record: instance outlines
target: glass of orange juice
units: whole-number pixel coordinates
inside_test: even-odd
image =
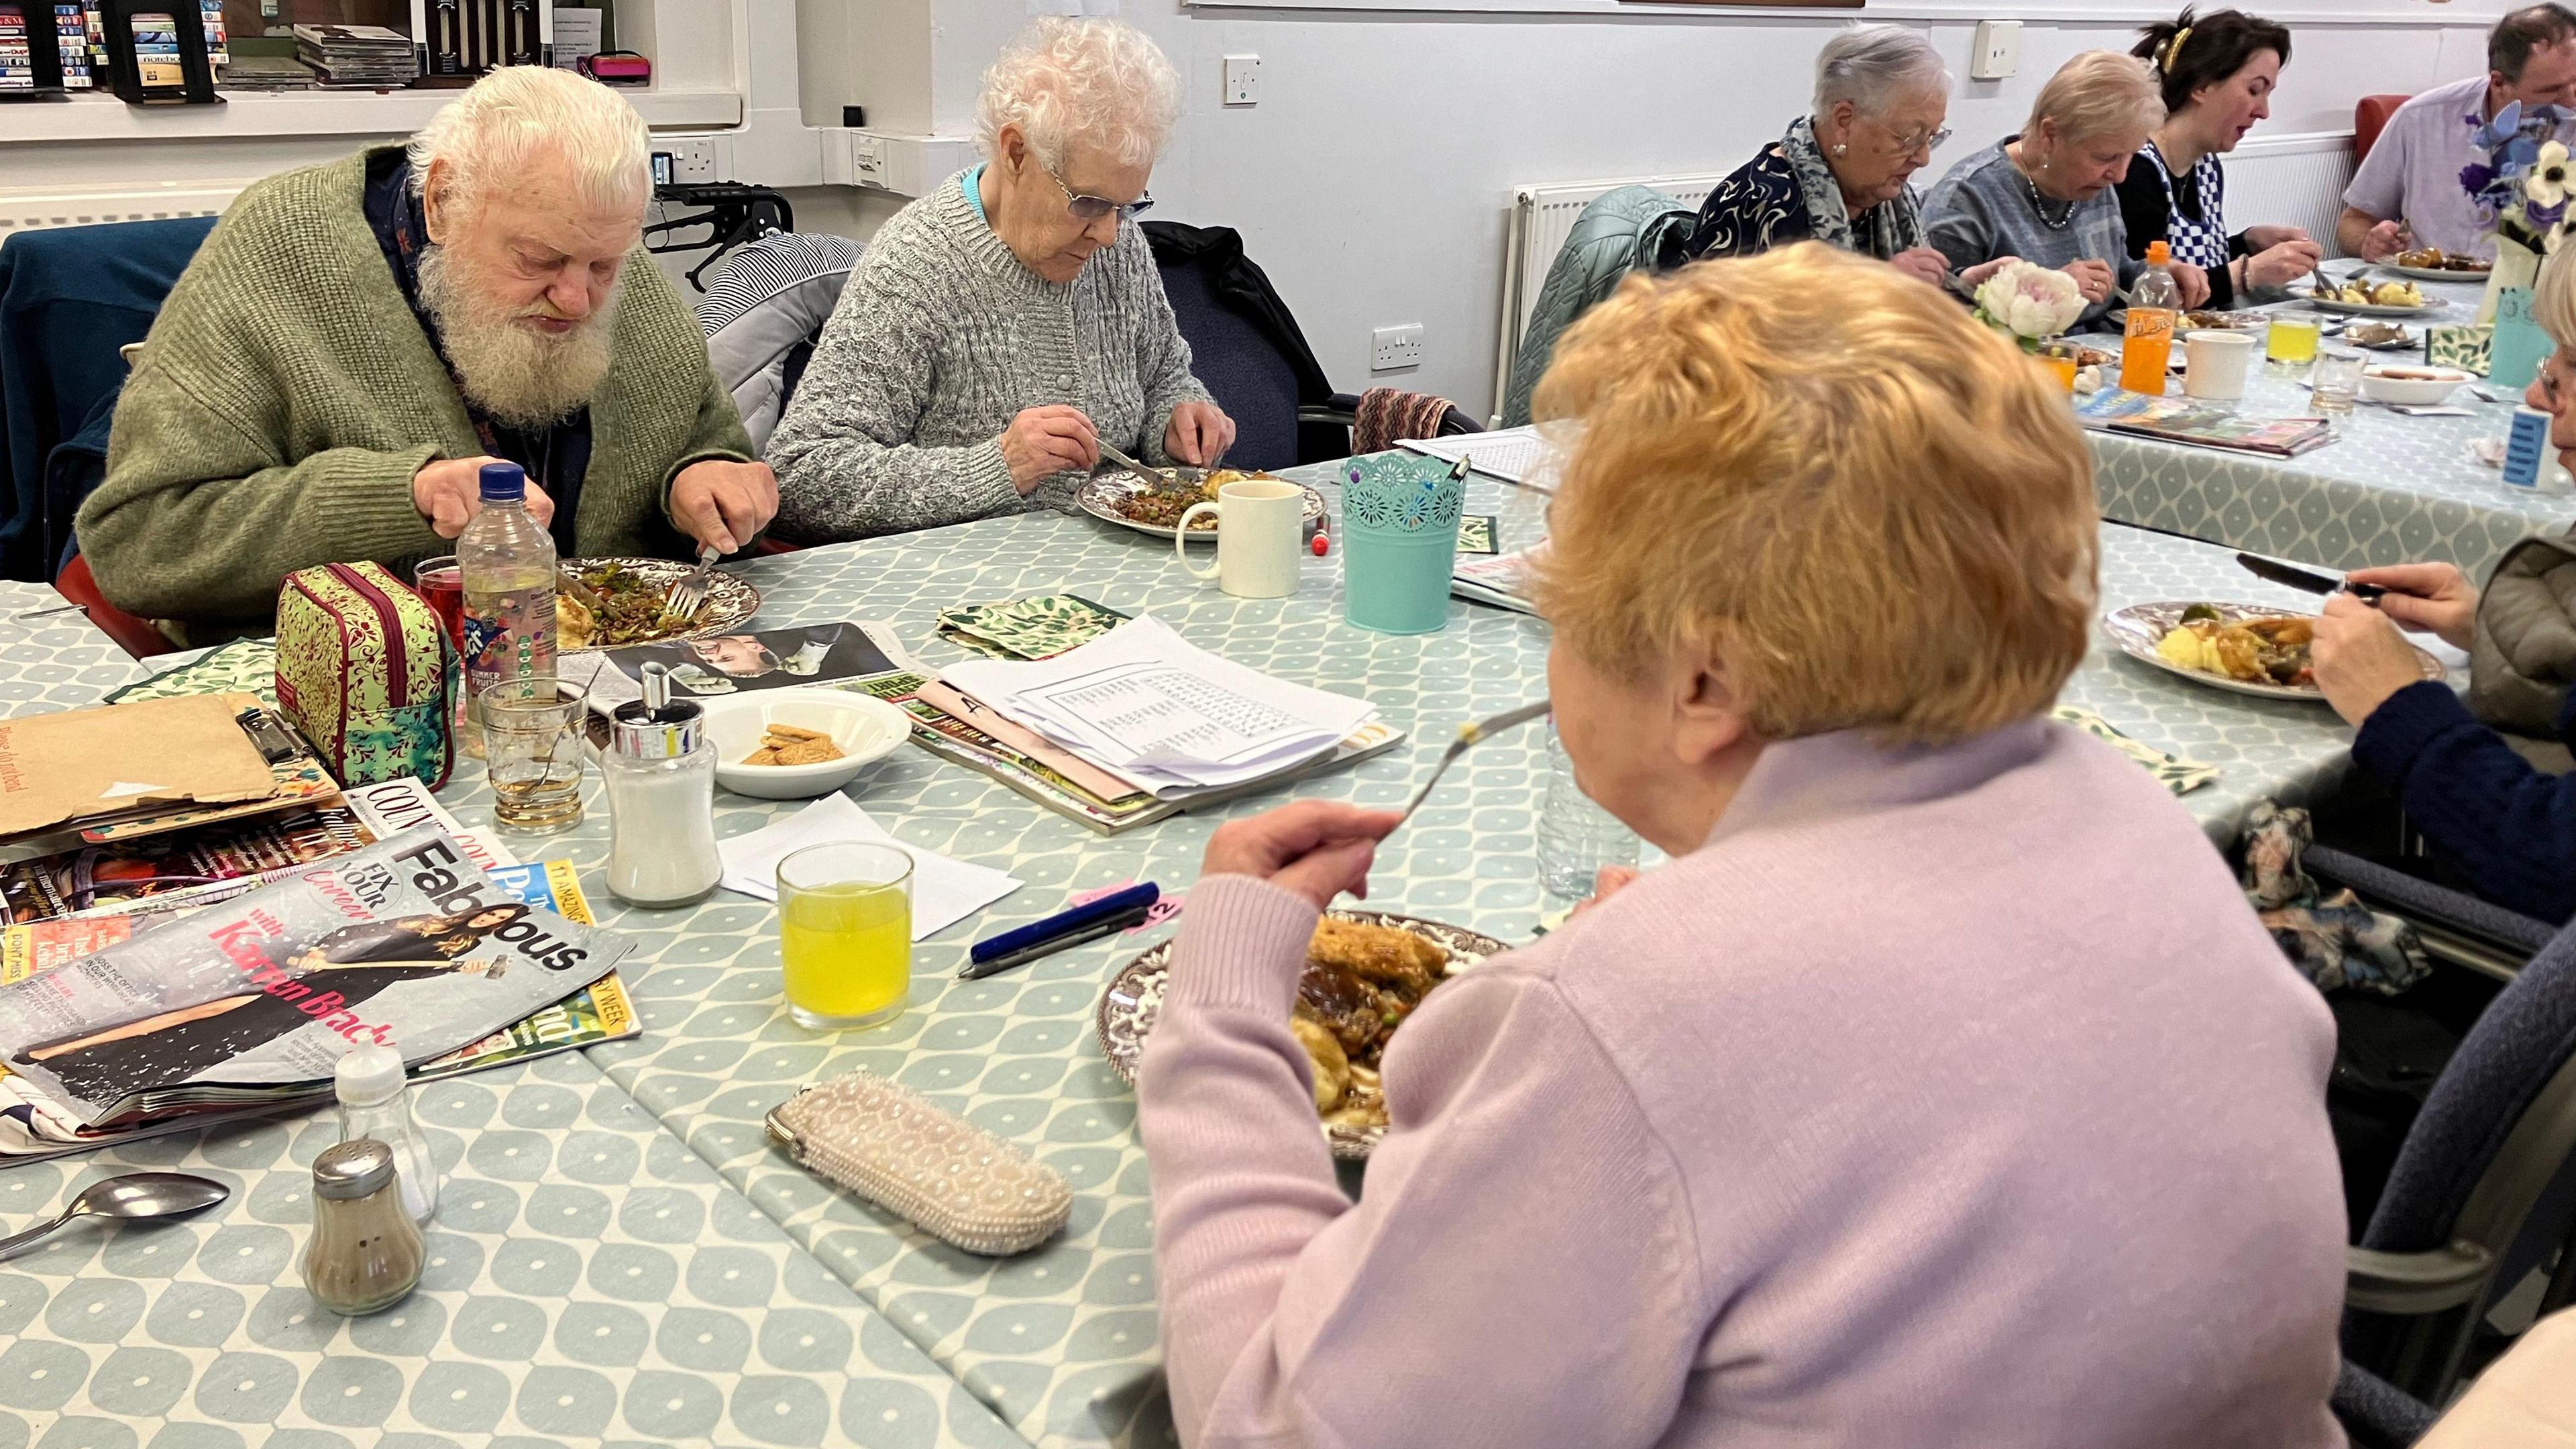
[[[811,1030],[870,1028],[895,1019],[907,1005],[910,975],[912,859],[905,851],[888,845],[847,842],[810,846],[788,854],[777,867],[784,992],[792,1019]]]
[[[2081,349],[2072,343],[2057,342],[2044,344],[2038,349],[2037,356],[2055,377],[2066,392],[2072,393],[2080,370]]]
[[[2266,343],[2267,361],[2287,366],[2312,362],[2316,356],[2321,330],[2320,320],[2312,314],[2277,313],[2269,321]]]

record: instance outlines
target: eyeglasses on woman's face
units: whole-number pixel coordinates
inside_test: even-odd
[[[1141,195],[1135,201],[1122,203],[1094,195],[1076,192],[1051,169],[1041,167],[1066,196],[1070,213],[1076,219],[1087,224],[1114,214],[1122,222],[1131,221],[1152,207],[1154,203],[1149,193]]]

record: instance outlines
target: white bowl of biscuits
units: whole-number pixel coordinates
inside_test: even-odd
[[[907,737],[910,719],[898,706],[870,696],[822,688],[792,688],[745,693],[704,703],[707,735],[717,752],[717,783],[736,794],[767,799],[814,798],[841,789],[868,767],[896,751]]]
[[[2359,394],[2365,401],[2402,406],[2434,406],[2446,403],[2456,390],[2472,380],[2472,375],[2464,370],[2426,365],[2381,365],[2366,368],[2359,385]]]

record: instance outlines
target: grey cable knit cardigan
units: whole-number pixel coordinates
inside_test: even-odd
[[[997,439],[1020,410],[1069,403],[1089,415],[1104,440],[1160,464],[1167,420],[1177,405],[1210,396],[1196,379],[1144,235],[1130,223],[1068,286],[1050,283],[1027,268],[980,216],[954,177],[891,217],[862,255],[766,452],[781,481],[777,531],[800,542],[821,542],[927,528],[989,516],[1051,508],[1070,512],[1082,474],[1058,473],[1023,498],[1012,482]]]

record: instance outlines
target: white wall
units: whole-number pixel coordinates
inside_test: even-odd
[[[1477,412],[1488,408],[1508,192],[1512,186],[1653,173],[1729,171],[1804,110],[1814,49],[1853,13],[1770,14],[1664,8],[1620,11],[1616,0],[1404,0],[1415,12],[1315,8],[1364,0],[1271,0],[1274,9],[1209,0],[1123,0],[1125,16],[1162,42],[1183,73],[1188,104],[1175,141],[1152,181],[1160,217],[1237,227],[1288,300],[1337,386],[1364,388],[1369,330],[1398,322],[1426,327],[1424,365],[1373,379],[1450,395]],[[802,125],[833,122],[842,99],[867,100],[875,62],[906,55],[897,105],[952,135],[968,131],[977,79],[997,47],[1047,0],[650,0],[661,85],[737,91],[745,126],[733,142],[737,178],[787,188],[802,228],[868,236],[898,202],[881,194],[820,186],[819,146]],[[2418,90],[2482,68],[2484,34],[2503,0],[2253,0],[2296,30],[2296,51],[2265,136],[2345,129],[2359,95]],[[1971,24],[1978,15],[2026,18],[2020,75],[2004,82],[1961,82],[1950,117],[1959,134],[1923,179],[2015,126],[2048,71],[2079,49],[2126,45],[2155,7],[2130,0],[1872,0],[1863,15],[1922,25],[1964,77]],[[327,136],[55,143],[37,134],[0,147],[0,186],[76,186],[102,178],[242,179],[344,153],[362,138],[344,131]],[[1249,110],[1219,105],[1221,57],[1232,52],[1262,56],[1264,100]],[[1425,13],[1480,2],[1521,13]]]
[[[1369,330],[1398,322],[1426,326],[1424,365],[1374,380],[1448,395],[1478,412],[1489,407],[1508,190],[1515,185],[1654,173],[1730,171],[1805,109],[1816,46],[1851,14],[1806,18],[1444,15],[1180,7],[1178,0],[1129,0],[1124,15],[1157,37],[1183,72],[1188,101],[1178,136],[1152,181],[1159,217],[1235,226],[1285,296],[1337,387],[1365,388]],[[2414,91],[2483,69],[2484,30],[2501,7],[2399,0],[2342,0],[2331,23],[2298,23],[2291,3],[2261,7],[2296,24],[2294,55],[2265,135],[2350,129],[2353,102],[2366,93]],[[2088,48],[2131,45],[2141,8],[2102,0],[2057,11],[2109,15],[2113,23],[2025,22],[2020,74],[2003,82],[1965,81],[1970,22],[1921,20],[1961,80],[1950,118],[1958,134],[1921,180],[2017,127],[2038,84],[2067,57]],[[1219,105],[1221,58],[1233,52],[1262,56],[1262,103],[1246,110]],[[1007,33],[1017,0],[957,0],[950,6]],[[1870,6],[1870,11],[1926,16],[1939,5]]]

